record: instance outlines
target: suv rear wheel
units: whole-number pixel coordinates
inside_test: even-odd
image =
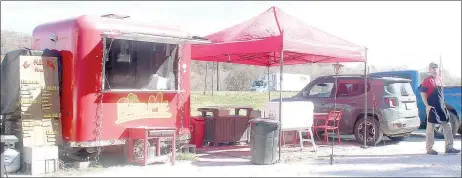
[[[380,127],[380,123],[377,120],[370,116],[368,116],[366,120],[366,127],[364,124],[365,119],[361,118],[355,123],[354,128],[354,134],[357,142],[361,144],[364,144],[364,134],[366,131],[366,145],[370,146],[378,144],[383,138],[383,132]]]

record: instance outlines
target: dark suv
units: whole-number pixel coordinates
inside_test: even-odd
[[[367,108],[367,112],[366,127],[364,127],[365,104],[364,83],[364,76],[358,75],[350,75],[348,76],[338,76],[338,84],[336,108],[343,110],[343,115],[340,122],[340,132],[346,134],[354,134],[358,142],[364,143],[363,137],[365,129],[367,129],[366,144],[371,145],[379,143],[382,139],[384,135],[395,141],[402,140],[420,127],[420,121],[416,101],[416,97],[410,84],[410,80],[406,79],[386,77],[368,77]],[[294,100],[303,100],[313,102],[315,112],[326,113],[334,109],[335,83],[335,76],[324,76],[315,79],[306,86],[300,93],[293,97],[282,99],[287,101]]]

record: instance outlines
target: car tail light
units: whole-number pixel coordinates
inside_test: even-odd
[[[385,98],[385,102],[388,106],[393,108],[397,107],[397,99],[395,98]]]

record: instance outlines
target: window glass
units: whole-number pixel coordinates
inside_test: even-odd
[[[255,81],[254,84],[254,86],[260,87],[263,86],[267,86],[263,84],[265,84],[264,81]]]
[[[385,88],[387,92],[388,92],[395,95],[400,96],[413,96],[415,95],[412,88],[410,83],[406,82],[391,82],[387,83]]]
[[[112,39],[108,39],[106,45],[109,57],[105,64],[106,80],[105,84],[107,89],[118,89],[141,90],[177,90],[177,79],[178,49],[178,45],[147,42],[127,40]]]
[[[360,95],[364,94],[364,82],[362,81],[352,81],[350,82],[341,82],[338,84],[337,97],[351,97]],[[370,89],[370,85],[368,85],[368,92]]]
[[[334,83],[322,83],[314,86],[310,89],[308,97],[330,97],[331,92],[334,85]]]

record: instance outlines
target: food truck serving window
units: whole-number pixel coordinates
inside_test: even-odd
[[[104,68],[105,68],[105,89],[114,91],[121,90],[178,90],[177,85],[178,52],[179,44],[170,44],[122,39],[106,38],[106,46],[107,56]]]

